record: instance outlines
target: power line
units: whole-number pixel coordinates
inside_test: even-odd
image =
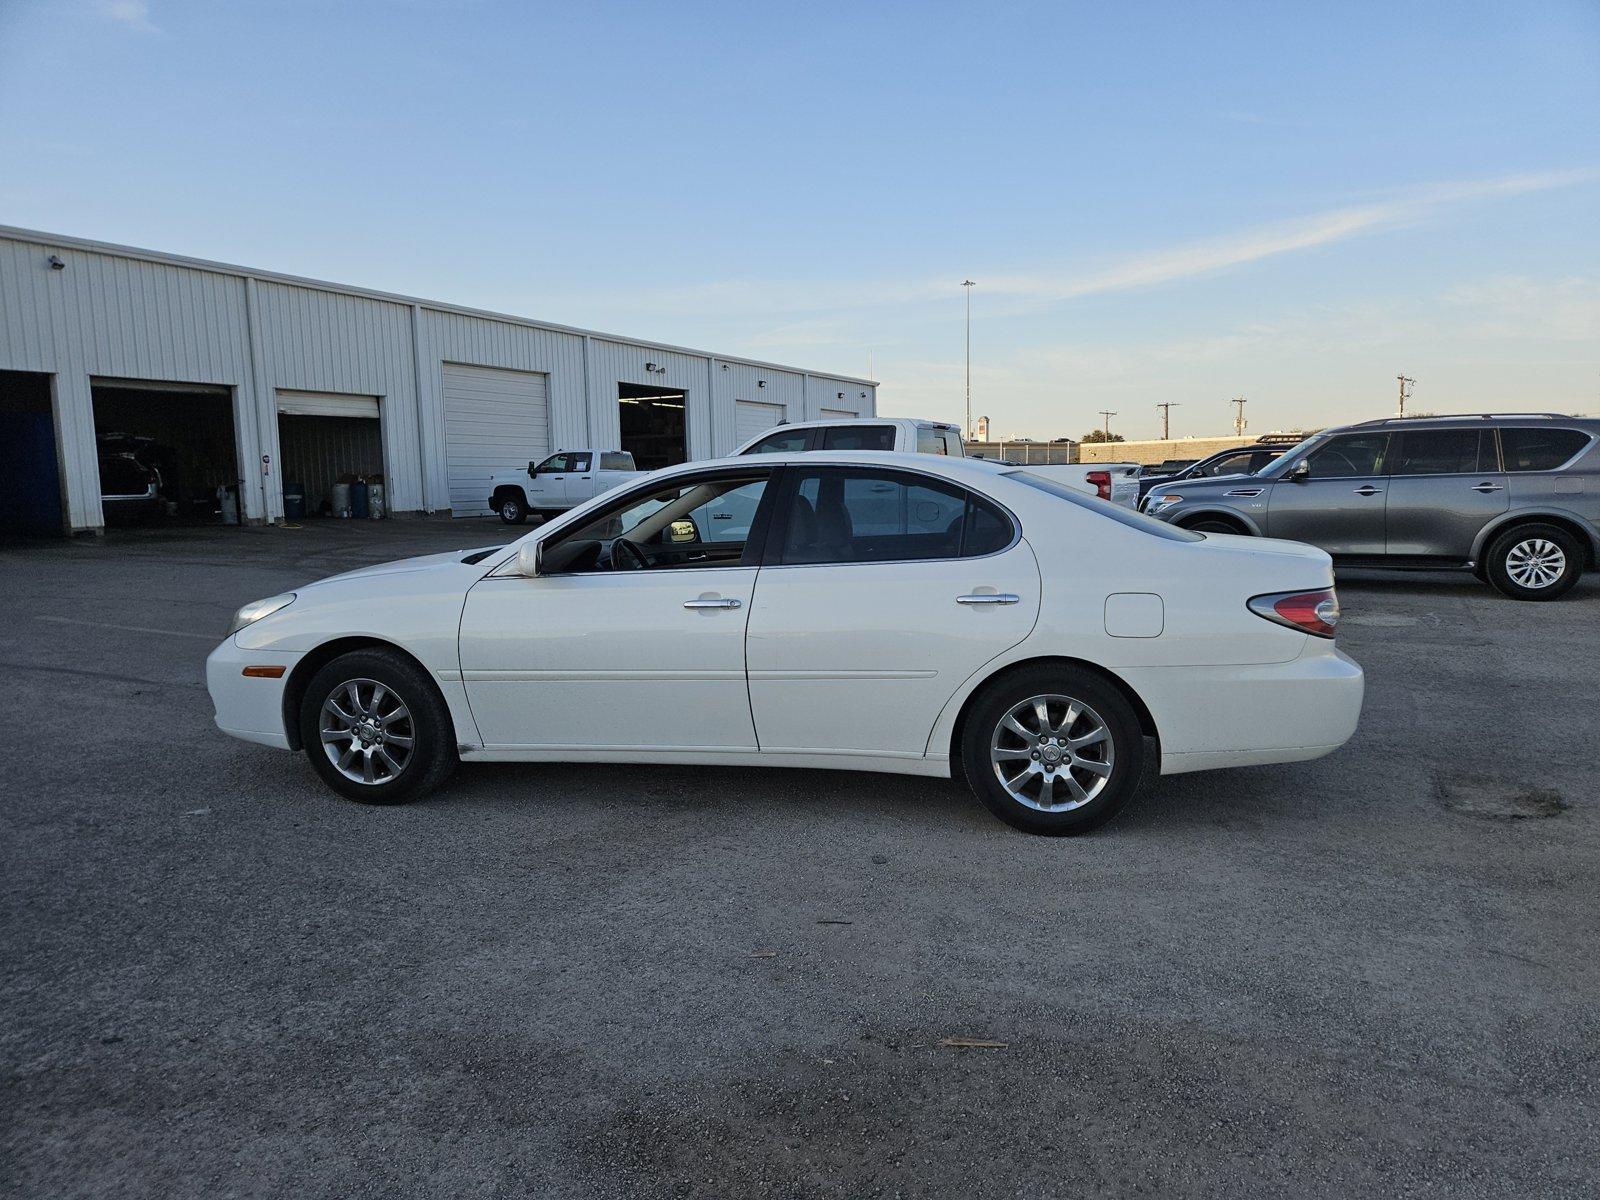
[[[1098,410],[1105,419],[1104,426],[1104,431],[1107,442],[1110,440],[1110,434],[1109,423],[1111,417],[1117,415],[1116,411]]]
[[[1170,407],[1181,406],[1181,402],[1161,402],[1156,404],[1157,408],[1161,410],[1162,428],[1162,440],[1168,440],[1170,436]]]
[[[1404,418],[1406,401],[1410,397],[1416,381],[1412,378],[1407,377],[1402,374],[1396,377],[1399,385],[1399,394],[1397,415]]]
[[[1243,436],[1248,423],[1244,415],[1244,408],[1247,402],[1245,396],[1238,396],[1228,402],[1236,406],[1235,428],[1237,436]]]

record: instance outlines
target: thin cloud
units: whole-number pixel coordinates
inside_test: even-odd
[[[158,27],[151,21],[148,0],[100,0],[97,7],[101,14],[130,28],[143,32],[159,32]]]

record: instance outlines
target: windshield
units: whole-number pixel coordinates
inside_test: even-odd
[[[1128,509],[1066,487],[1050,479],[1024,471],[1005,472],[1003,476],[1095,512],[1120,524],[1167,540],[1189,542],[1204,540],[1204,535],[1185,530]]]

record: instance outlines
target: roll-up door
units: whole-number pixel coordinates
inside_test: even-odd
[[[737,400],[735,406],[735,446],[740,445],[776,426],[786,418],[786,408],[782,405],[753,401]]]
[[[451,509],[455,517],[489,514],[489,479],[495,473],[526,469],[528,461],[544,459],[550,451],[547,377],[543,374],[446,363],[443,367],[443,395]]]
[[[378,397],[366,396],[278,390],[278,412],[283,415],[306,416],[328,416],[379,419],[380,413]]]

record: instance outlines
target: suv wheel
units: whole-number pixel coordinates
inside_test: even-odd
[[[986,686],[976,698],[965,723],[961,749],[963,771],[979,799],[1001,820],[1030,833],[1066,835],[1088,832],[1114,817],[1134,795],[1143,773],[1145,751],[1142,731],[1131,705],[1115,687],[1093,674],[1068,668],[1037,667],[1007,675]]]
[[[1183,528],[1193,532],[1248,536],[1248,531],[1226,520],[1214,518],[1203,518],[1183,525]]]
[[[1559,598],[1574,586],[1583,570],[1583,548],[1572,534],[1561,527],[1545,524],[1525,524],[1502,532],[1491,542],[1484,567],[1488,581],[1506,596],[1520,600],[1543,601]]]

